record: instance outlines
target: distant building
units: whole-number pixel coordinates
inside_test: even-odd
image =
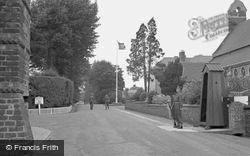
[[[239,0],[235,0],[231,5],[228,11],[229,31],[229,33],[214,53],[213,52],[211,63],[220,63],[223,67],[225,71],[225,75],[227,78],[232,77],[238,77],[242,78],[250,76],[250,20],[246,20],[246,14],[247,10],[243,3]],[[247,83],[243,83],[241,84],[245,84]],[[229,85],[231,84],[226,84]]]
[[[169,62],[173,62],[175,59],[179,58],[183,66],[183,72],[182,77],[186,78],[187,81],[194,81],[201,80],[202,76],[202,69],[205,63],[208,63],[212,58],[211,56],[197,55],[193,57],[186,57],[185,51],[181,51],[180,53],[179,51],[179,56],[171,57],[166,57],[162,59],[159,63],[164,63],[162,64],[168,65]],[[154,75],[151,75],[150,91],[156,91],[157,93],[161,93],[160,82],[156,79]]]

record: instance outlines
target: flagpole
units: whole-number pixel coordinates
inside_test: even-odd
[[[115,102],[118,103],[118,53],[119,45],[116,50],[116,97]]]

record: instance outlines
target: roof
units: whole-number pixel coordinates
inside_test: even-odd
[[[199,55],[195,55],[197,56],[185,58],[185,62],[190,62],[199,63],[197,62],[202,63],[200,62],[205,63],[206,63],[210,61],[212,58],[212,56]],[[158,62],[163,63],[167,65],[168,65],[169,62],[173,61],[177,58],[179,57],[176,56],[174,57],[165,57],[160,61]]]
[[[186,80],[189,81],[195,80],[196,81],[201,80],[202,76],[202,72],[203,66],[206,64],[204,63],[199,63],[201,62],[197,63],[187,62],[183,62],[182,64],[183,66],[183,70],[182,77],[186,77]]]
[[[201,72],[204,66],[204,64],[209,62],[212,58],[212,56],[197,55],[195,56],[190,58],[186,58],[184,63],[182,61],[183,69],[182,77],[186,77],[186,80],[189,81],[195,80],[196,81],[201,79],[202,73],[203,72]],[[170,61],[174,61],[174,60],[179,57],[175,56],[177,57],[165,57],[159,62],[162,63],[163,63],[167,65]]]
[[[234,51],[235,50],[245,47],[249,45],[250,45],[250,20],[247,20],[239,24],[238,25],[233,31],[228,34],[220,45],[217,49],[213,54],[213,56],[214,58],[218,56],[226,54]]]
[[[169,62],[173,61],[178,57],[165,57],[160,61],[158,62],[163,63],[166,65],[168,65]]]
[[[205,64],[205,66],[203,68],[202,73],[206,67],[207,67],[209,71],[224,71],[223,67],[218,63],[209,63]]]

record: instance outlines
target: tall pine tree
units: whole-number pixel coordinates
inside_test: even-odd
[[[164,53],[160,47],[160,44],[157,38],[156,39],[157,29],[156,23],[154,19],[155,18],[151,18],[147,25],[148,25],[148,33],[147,40],[148,52],[147,50],[148,58],[148,77],[147,75],[148,83],[148,93],[150,89],[151,76],[149,76],[153,73],[151,72],[152,64],[155,60],[156,59],[161,57],[164,56]]]
[[[136,34],[136,39],[132,39],[131,42],[131,47],[130,51],[131,51],[130,55],[130,59],[127,59],[128,64],[129,64],[127,68],[128,72],[132,74],[132,77],[134,81],[138,81],[139,79],[143,77],[144,79],[144,88],[146,92],[147,90],[147,80],[146,57],[146,51],[147,47],[146,46],[147,28],[143,23],[140,27]]]

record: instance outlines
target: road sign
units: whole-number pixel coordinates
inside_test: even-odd
[[[44,102],[43,97],[35,97],[35,104],[38,105],[36,104],[40,105],[41,103],[41,105],[45,103]]]
[[[43,97],[35,97],[35,104],[38,105],[38,114],[40,114],[41,105],[45,104],[44,103]]]

